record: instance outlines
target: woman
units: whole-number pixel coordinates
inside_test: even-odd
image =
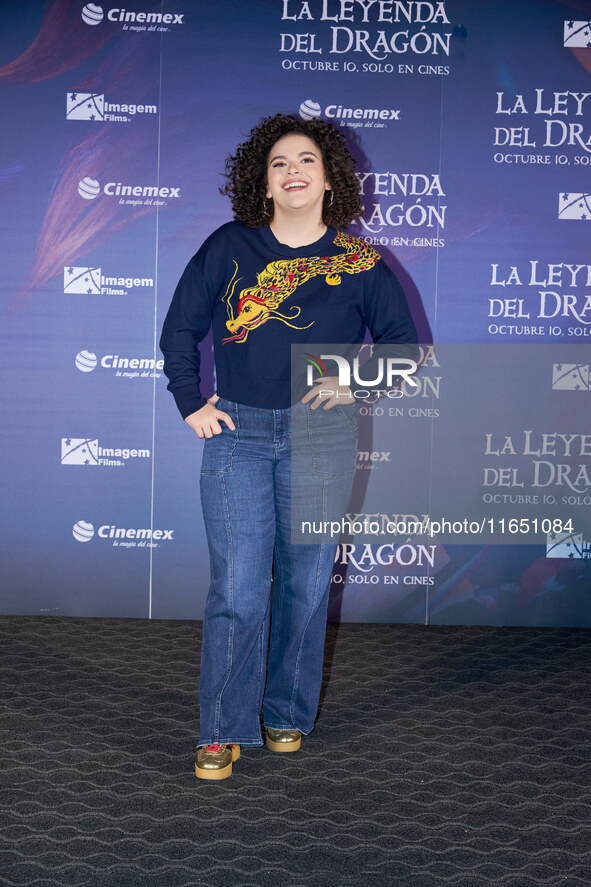
[[[236,220],[213,232],[189,263],[177,287],[164,326],[161,342],[169,388],[185,421],[204,442],[201,494],[211,565],[211,584],[205,608],[200,684],[200,732],[195,767],[198,778],[222,779],[230,775],[241,746],[263,745],[260,718],[262,708],[267,748],[277,752],[295,752],[314,725],[320,690],[328,597],[335,544],[292,545],[290,540],[292,401],[290,389],[290,345],[301,343],[361,343],[368,327],[375,343],[416,342],[416,332],[399,282],[371,247],[344,232],[362,210],[354,163],[338,130],[322,120],[304,121],[280,114],[262,120],[226,162],[227,185],[220,190],[231,197]],[[293,406],[313,447],[310,496],[344,508],[354,471],[356,448],[356,406],[324,378],[322,391],[313,388]],[[212,326],[218,391],[207,400],[200,391],[198,345]],[[326,438],[343,442],[339,452],[313,448]]]

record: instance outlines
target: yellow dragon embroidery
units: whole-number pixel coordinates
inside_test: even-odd
[[[277,319],[296,329],[308,329],[313,323],[300,327],[291,322],[300,315],[301,307],[293,306],[290,315],[281,314],[277,308],[286,299],[291,296],[298,287],[313,277],[323,275],[328,285],[340,285],[342,273],[355,274],[371,269],[381,256],[369,245],[340,231],[332,242],[344,248],[345,252],[339,255],[288,260],[278,260],[270,263],[257,277],[257,285],[243,289],[239,295],[236,317],[230,301],[240,278],[236,279],[238,264],[222,300],[226,303],[228,314],[227,328],[232,335],[221,342],[245,342],[249,332],[272,319]]]

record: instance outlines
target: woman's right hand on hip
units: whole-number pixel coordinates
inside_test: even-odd
[[[186,417],[185,421],[195,432],[199,438],[211,438],[222,433],[221,421],[225,423],[229,429],[235,430],[235,426],[229,414],[216,408],[215,404],[219,398],[215,394],[203,407]]]

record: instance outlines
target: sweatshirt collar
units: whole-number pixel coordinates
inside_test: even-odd
[[[290,258],[296,258],[303,255],[307,256],[315,254],[325,254],[328,249],[332,246],[337,233],[336,229],[329,227],[320,239],[310,244],[294,248],[279,242],[269,227],[262,227],[258,229],[267,247],[277,253]]]

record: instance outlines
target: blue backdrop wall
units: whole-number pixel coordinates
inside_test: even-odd
[[[402,281],[424,343],[589,343],[591,324],[591,271],[587,222],[591,220],[591,4],[586,0],[497,0],[493,3],[374,0],[168,0],[158,3],[130,1],[123,7],[69,0],[4,0],[1,7],[0,78],[2,85],[2,305],[4,511],[2,612],[200,619],[208,584],[208,561],[198,497],[200,443],[180,418],[166,389],[156,342],[173,290],[184,265],[210,231],[232,217],[229,202],[218,194],[224,160],[260,117],[278,111],[326,118],[347,129],[358,166],[366,214],[351,230],[377,247]],[[591,625],[589,544],[577,535],[536,545],[419,543],[339,546],[330,613],[332,619],[445,623]],[[589,373],[583,361],[577,412],[589,415]],[[210,348],[203,348],[209,391],[214,387]],[[588,485],[580,482],[576,493],[588,498]]]

